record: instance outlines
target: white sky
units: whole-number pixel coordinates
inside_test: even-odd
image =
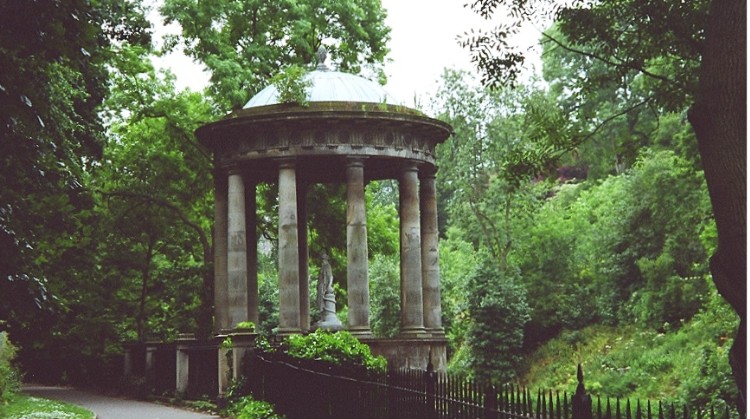
[[[469,0],[382,0],[383,7],[387,10],[386,24],[391,28],[390,52],[385,69],[388,80],[386,88],[395,98],[407,106],[415,106],[415,95],[422,106],[427,105],[438,86],[438,81],[445,67],[474,71],[468,52],[457,44],[456,37],[473,28],[491,28],[495,23],[485,21],[463,5]],[[200,90],[208,84],[209,74],[203,71],[203,66],[180,53],[174,53],[154,60],[157,67],[168,68],[176,75],[178,89]],[[525,49],[534,45],[539,37],[538,31],[530,29],[523,32],[517,41],[519,46]],[[164,28],[154,5],[150,18],[154,24],[157,37],[165,33],[178,33],[176,26]],[[538,68],[539,58],[526,60]],[[157,5],[161,0],[152,0],[152,4]]]

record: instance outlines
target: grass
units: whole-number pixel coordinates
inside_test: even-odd
[[[726,405],[733,406],[737,394],[728,361],[728,353],[737,324],[737,317],[724,302],[715,295],[693,319],[684,322],[680,327],[659,331],[633,325],[616,327],[592,326],[576,331],[567,331],[544,345],[526,358],[519,384],[534,389],[542,388],[571,394],[576,388],[576,363],[582,363],[587,393],[594,396],[662,400],[690,405],[694,408],[714,407],[722,412]]]
[[[94,413],[84,408],[63,402],[33,397],[21,394],[14,394],[6,405],[0,405],[0,417],[11,419],[35,419],[39,418],[52,419],[90,419],[95,417]]]

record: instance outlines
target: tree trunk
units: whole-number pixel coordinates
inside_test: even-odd
[[[700,71],[699,85],[695,103],[688,114],[696,134],[718,231],[718,249],[711,259],[711,271],[718,290],[740,316],[741,322],[735,341],[730,353],[730,361],[737,386],[740,391],[739,410],[744,417],[745,409],[746,381],[746,146],[747,137],[746,116],[746,2],[741,0],[712,0],[710,7]]]
[[[197,324],[198,327],[196,336],[202,340],[210,338],[213,330],[214,300],[214,280],[213,257],[213,249],[201,229],[200,241],[203,248],[203,261],[202,276],[203,280],[202,295]]]
[[[136,319],[137,323],[137,334],[139,342],[145,342],[145,334],[146,306],[145,308],[150,278],[150,267],[154,252],[155,239],[149,235],[149,240],[142,271],[142,280],[140,297],[139,302],[139,308]]]

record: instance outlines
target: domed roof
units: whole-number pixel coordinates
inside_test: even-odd
[[[319,67],[303,76],[305,81],[311,81],[310,86],[307,90],[307,98],[309,102],[348,102],[381,103],[393,105],[402,105],[380,85],[372,81],[356,75],[331,70],[324,64],[325,58],[325,51],[319,51]],[[266,87],[248,101],[243,108],[245,109],[269,105],[279,104],[277,88],[273,84]]]

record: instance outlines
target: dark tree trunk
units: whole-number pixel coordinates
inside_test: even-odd
[[[741,322],[735,341],[730,353],[730,362],[737,385],[740,391],[739,409],[743,416],[745,411],[746,379],[746,146],[747,137],[746,116],[746,3],[742,0],[712,0],[710,7],[700,71],[699,88],[695,103],[690,111],[689,118],[696,134],[718,231],[718,249],[711,259],[711,271],[718,290],[740,316]]]
[[[149,241],[142,271],[142,280],[138,311],[136,320],[137,334],[139,342],[145,342],[146,303],[146,302],[150,280],[150,266],[153,259],[154,253],[155,239],[149,235]]]
[[[213,330],[214,298],[214,280],[213,257],[213,248],[208,242],[207,238],[201,229],[200,239],[203,250],[203,261],[204,265],[202,269],[203,284],[201,302],[199,310],[197,325],[198,327],[196,336],[202,340],[210,338]]]

